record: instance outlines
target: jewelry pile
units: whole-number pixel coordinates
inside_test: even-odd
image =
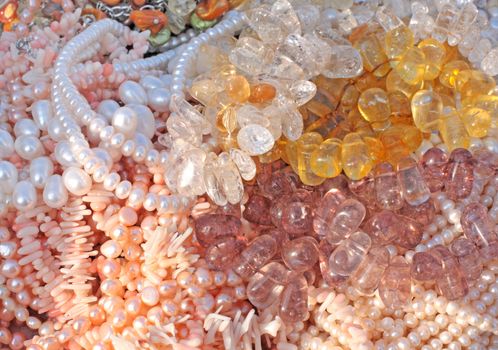
[[[315,350],[498,349],[498,2],[494,0],[329,0],[148,0],[87,2],[83,0],[0,0],[0,349],[55,350],[216,350]]]

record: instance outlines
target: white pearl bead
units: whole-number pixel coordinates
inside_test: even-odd
[[[30,171],[30,179],[36,188],[42,189],[44,187],[47,180],[53,173],[54,169],[53,163],[51,159],[47,157],[41,157],[33,159],[31,163],[29,173]]]
[[[70,167],[65,170],[63,174],[63,181],[68,191],[78,196],[84,195],[90,191],[92,185],[92,181],[89,175],[81,169],[74,167]]]
[[[118,103],[116,101],[112,100],[102,100],[104,101],[100,102],[97,108],[97,113],[98,113],[105,117],[108,122],[111,122],[114,114],[116,110],[120,107]]]
[[[145,89],[139,84],[133,81],[125,81],[120,85],[119,90],[119,97],[125,104],[129,104],[133,103],[147,105],[147,95]]]
[[[36,190],[32,183],[24,180],[19,182],[15,185],[12,198],[13,200],[13,204],[16,209],[20,211],[24,211],[32,209],[35,207],[37,200],[37,195]]]
[[[130,104],[125,107],[133,109],[138,117],[138,121],[136,131],[143,134],[150,139],[154,136],[156,128],[155,125],[155,119],[153,114],[151,110],[146,106],[139,104]]]
[[[45,131],[48,128],[49,122],[53,117],[53,112],[51,103],[47,100],[40,100],[35,102],[31,106],[31,111],[34,121],[38,127],[40,129]]]
[[[141,78],[139,82],[142,87],[146,90],[149,90],[159,88],[163,88],[167,86],[161,79],[151,75],[146,75]]]
[[[115,130],[122,133],[126,136],[131,137],[137,129],[138,119],[137,115],[134,110],[128,107],[121,107],[116,110],[113,116],[112,123]]]
[[[163,88],[157,88],[148,90],[147,95],[149,104],[152,109],[159,112],[165,112],[169,110],[169,106],[171,94],[167,89]]]
[[[48,133],[52,140],[56,141],[60,141],[64,139],[64,133],[61,124],[57,119],[54,118],[49,120],[47,129]]]
[[[16,139],[15,144],[15,149],[18,155],[22,158],[26,160],[31,160],[44,154],[44,150],[43,146],[38,138],[30,135],[22,135]]]
[[[15,149],[14,145],[14,141],[10,133],[5,130],[1,129],[0,130],[0,158],[5,158],[9,157],[13,154]]]
[[[40,136],[40,130],[33,120],[24,118],[16,122],[16,123],[14,127],[14,134],[18,137],[22,135],[28,135],[38,137]]]
[[[48,178],[45,187],[43,191],[43,200],[49,207],[54,208],[60,208],[64,206],[67,202],[68,198],[68,193],[66,188],[64,184],[62,176],[58,175],[53,175]]]
[[[57,144],[54,151],[55,158],[59,164],[60,164],[65,167],[77,166],[79,165],[78,161],[74,158],[73,153],[69,144],[67,141],[61,141],[57,143]]]
[[[12,193],[13,189],[17,182],[18,178],[18,171],[16,167],[12,163],[8,161],[0,161],[0,188],[3,192],[8,194]]]

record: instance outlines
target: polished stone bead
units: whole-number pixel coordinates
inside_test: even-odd
[[[426,202],[430,197],[430,193],[426,183],[422,175],[419,167],[416,161],[412,157],[407,157],[400,160],[397,166],[398,176],[398,180],[403,193],[403,197],[408,204],[416,206]]]
[[[442,190],[444,186],[445,180],[447,176],[447,171],[448,155],[444,151],[437,147],[433,147],[426,151],[422,157],[420,163],[423,170],[424,178],[429,188],[432,193]]]
[[[461,268],[456,257],[444,246],[439,245],[431,249],[430,254],[434,255],[441,263],[442,269],[442,274],[436,280],[436,285],[441,294],[449,300],[455,300],[464,296],[468,293],[468,286]]]
[[[207,214],[195,219],[195,235],[198,241],[202,246],[207,247],[222,237],[232,237],[238,235],[241,225],[241,221],[236,216],[217,214]]]
[[[458,148],[452,151],[449,157],[447,168],[447,176],[445,184],[445,192],[450,199],[456,200],[465,198],[469,196],[471,192],[474,179],[473,170],[474,161],[471,153],[465,149]]]
[[[434,256],[428,252],[418,252],[414,254],[412,259],[411,272],[411,276],[414,280],[422,282],[435,281],[442,273],[442,269],[441,262]]]
[[[388,244],[392,242],[397,238],[399,225],[398,220],[398,216],[394,212],[387,210],[383,210],[376,213],[369,218],[363,226],[362,229],[371,237],[373,245],[384,245]]]
[[[270,212],[271,201],[267,198],[257,194],[253,194],[255,195],[250,196],[248,201],[245,205],[245,209],[243,213],[244,218],[250,222],[255,223],[261,225],[271,225],[272,223],[271,219]]]
[[[421,226],[425,226],[433,222],[436,214],[436,209],[434,204],[434,200],[432,198],[427,201],[417,206],[412,206],[408,204],[405,204],[402,209],[397,213],[401,215],[412,219],[419,223]]]
[[[395,172],[391,164],[383,162],[377,165],[374,169],[374,178],[376,198],[376,203],[381,209],[398,210],[403,206],[404,202],[401,193],[401,189]]]
[[[333,221],[335,214],[341,203],[345,201],[346,197],[343,192],[335,188],[332,188],[326,192],[317,207],[314,213],[313,226],[314,231],[321,239],[325,238],[327,234],[332,228]]]
[[[381,299],[385,306],[391,309],[397,309],[405,307],[411,301],[411,286],[410,265],[406,262],[404,258],[400,256],[396,256],[392,260],[382,276],[379,286],[379,294]]]
[[[332,244],[338,244],[345,239],[346,239],[354,232],[358,229],[366,215],[366,208],[362,203],[354,199],[347,199],[341,203],[337,209],[329,225],[329,229],[326,235],[327,241]]]
[[[463,211],[460,220],[465,237],[470,240],[480,248],[485,247],[498,240],[495,230],[495,224],[491,219],[485,206],[479,203],[475,202],[466,206]]]
[[[285,286],[281,296],[279,311],[280,318],[285,322],[289,324],[294,324],[297,322],[303,321],[306,317],[308,310],[308,284],[304,276],[300,275],[301,276],[291,277],[289,283]]]
[[[240,254],[240,256],[236,258],[233,269],[238,275],[245,279],[247,279],[254,275],[257,271],[274,257],[278,250],[277,241],[270,235],[262,235],[257,237],[252,241],[248,245]]]
[[[270,262],[264,266],[254,275],[249,280],[246,291],[248,298],[252,305],[260,309],[268,307],[278,300],[285,286],[288,282],[288,277],[289,271],[281,264],[277,262]]]
[[[399,246],[406,249],[413,249],[421,242],[423,233],[421,226],[418,222],[408,217],[398,215],[398,223],[396,227],[398,232],[394,243]]]
[[[329,258],[336,247],[332,245],[325,240],[322,240],[319,245],[319,266],[321,274],[324,280],[329,286],[333,287],[344,284],[348,280],[349,276],[344,276],[340,275],[336,272],[330,268],[330,262]]]
[[[365,232],[357,231],[348,238],[342,241],[332,253],[329,259],[329,269],[334,273],[344,276],[349,276],[358,268],[359,264],[363,261],[371,246],[371,239]]]
[[[459,238],[451,243],[450,248],[450,252],[457,257],[458,261],[460,265],[465,278],[469,282],[477,280],[481,275],[483,268],[480,253],[478,249],[474,243],[470,240],[466,238]]]
[[[374,247],[369,251],[366,257],[355,272],[351,276],[351,282],[354,288],[363,294],[370,295],[375,292],[379,284],[383,274],[389,263],[390,257],[389,252],[386,247],[382,246]]]
[[[244,242],[234,237],[225,237],[227,238],[222,238],[209,246],[206,250],[205,255],[205,259],[207,263],[211,268],[221,270],[226,269],[231,267],[235,260],[240,254],[244,248],[245,245]]]
[[[313,268],[318,260],[318,244],[314,238],[307,236],[288,241],[283,245],[281,255],[284,262],[289,269],[296,272],[304,272]]]

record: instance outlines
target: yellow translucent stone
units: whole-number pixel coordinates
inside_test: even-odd
[[[282,158],[287,163],[291,166],[295,173],[299,173],[298,164],[298,158],[297,141],[287,141],[284,145],[285,150],[284,155]]]
[[[356,133],[349,133],[343,139],[341,156],[343,169],[346,175],[353,180],[359,180],[366,176],[371,170],[374,164],[372,159],[370,156],[368,148],[366,144],[362,139],[360,135]]]
[[[489,113],[485,110],[480,108],[472,107],[465,107],[460,113],[461,118],[469,135],[469,136],[481,138],[486,136],[491,125],[491,117]]]
[[[490,117],[494,120],[498,120],[498,96],[494,95],[478,95],[473,101],[473,106],[486,110],[490,115]]]
[[[376,76],[372,73],[365,73],[357,79],[355,83],[355,87],[361,92],[362,92],[370,88],[376,87],[378,88],[385,89],[386,85],[386,80],[385,78]]]
[[[362,57],[364,68],[367,71],[372,72],[387,61],[388,59],[383,49],[383,46],[377,37],[377,36],[372,34],[360,39],[360,40],[355,43],[355,48],[359,50]]]
[[[422,134],[415,126],[403,124],[396,124],[380,134],[380,139],[385,148],[386,154],[385,159],[395,166],[399,160],[407,156],[418,148],[422,141]]]
[[[411,111],[410,100],[402,92],[398,91],[388,92],[388,98],[391,111],[391,117],[411,116]]]
[[[392,67],[391,62],[387,62],[383,64],[382,64],[376,69],[372,72],[373,75],[380,78],[384,77],[390,72]]]
[[[275,96],[276,94],[276,90],[274,86],[270,84],[266,83],[262,83],[251,86],[251,93],[249,98],[249,102],[254,103],[262,103],[271,101]]]
[[[423,132],[429,133],[433,131],[437,131],[439,126],[438,121],[443,108],[442,98],[438,94],[431,90],[421,90],[414,94],[411,103],[411,108],[414,124]]]
[[[233,101],[237,103],[242,103],[246,102],[249,98],[251,93],[250,84],[244,76],[240,75],[235,75],[227,77],[225,85],[225,90],[229,98]]]
[[[496,85],[496,83],[494,79],[488,75],[480,71],[476,70],[465,70],[460,72],[457,76],[455,85],[457,90],[461,93],[462,100],[475,97],[479,95],[486,94],[492,90]]]
[[[318,185],[322,183],[325,179],[322,177],[316,175],[312,170],[311,161],[311,157],[312,153],[316,150],[323,141],[323,139],[321,135],[315,132],[304,133],[296,142],[297,162],[297,173],[304,184],[309,185]]]
[[[342,97],[340,104],[340,106],[343,112],[348,113],[354,108],[356,107],[360,94],[359,90],[353,85],[349,85],[345,90]]]
[[[372,136],[364,136],[363,139],[368,148],[368,152],[374,164],[377,164],[383,161],[384,161],[386,154],[385,148],[381,141],[377,138]]]
[[[465,61],[455,60],[456,61],[451,61],[447,63],[442,67],[441,72],[439,76],[439,80],[442,85],[450,88],[454,88],[456,83],[456,79],[460,72],[468,69],[471,67]]]
[[[312,172],[320,177],[325,178],[329,178],[334,177],[340,174],[342,170],[341,155],[342,146],[341,144],[341,140],[334,138],[330,138],[321,143],[311,154],[311,168]]]
[[[282,149],[281,147],[277,142],[272,149],[266,153],[262,155],[258,156],[260,162],[263,163],[270,163],[274,162],[278,160],[282,157]]]
[[[439,131],[443,141],[450,151],[451,151],[457,148],[468,148],[470,144],[470,138],[464,124],[457,111],[454,111],[450,113],[441,117],[439,121]]]
[[[413,46],[414,42],[414,37],[412,32],[406,25],[402,25],[393,29],[386,33],[385,42],[385,47],[387,56],[391,59],[397,59],[401,58],[409,48]]]
[[[417,91],[422,87],[422,81],[416,84],[412,85],[405,82],[397,72],[394,68],[387,76],[386,81],[386,90],[389,92],[401,92],[409,98]]]
[[[312,113],[321,118],[323,118],[332,113],[333,111],[329,106],[314,99],[311,99],[305,106],[308,111]]]
[[[202,78],[198,80],[194,80],[189,90],[190,95],[205,106],[211,105],[215,104],[217,100],[217,96],[221,91],[218,84],[214,81],[206,78]]]
[[[399,75],[407,84],[414,85],[422,82],[424,78],[426,58],[422,50],[415,47],[410,47],[401,58],[399,62],[394,69],[396,70]]]
[[[362,92],[358,101],[358,108],[364,119],[371,123],[374,130],[384,130],[389,124],[389,119],[391,112],[387,92],[379,88],[371,88]]]
[[[218,143],[223,151],[228,151],[232,148],[238,148],[237,139],[235,134],[225,133],[220,133],[218,136]]]
[[[230,133],[234,132],[237,127],[237,116],[236,109],[230,105],[225,107],[220,110],[217,116],[217,121],[216,125],[220,131]]]
[[[440,72],[445,60],[446,54],[446,50],[443,44],[436,40],[432,38],[422,40],[418,45],[418,48],[420,48],[424,54],[426,60],[425,65],[424,80],[431,80],[435,79],[439,76]]]

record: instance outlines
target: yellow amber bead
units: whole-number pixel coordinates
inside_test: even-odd
[[[387,92],[379,88],[372,88],[362,92],[358,101],[358,108],[363,118],[372,124],[373,130],[382,130],[389,126],[389,119],[391,112]]]
[[[249,102],[254,103],[262,103],[271,101],[276,95],[276,90],[274,86],[270,84],[266,83],[260,83],[262,84],[258,84],[251,86],[250,94],[249,98]]]
[[[491,119],[496,120],[498,120],[498,96],[494,95],[480,95],[475,98],[473,102],[473,106],[486,110],[490,115]]]
[[[411,108],[409,99],[402,93],[398,91],[393,91],[388,93],[388,98],[391,111],[391,117],[402,117],[411,116]]]
[[[360,94],[360,93],[356,87],[352,85],[351,85],[346,88],[344,92],[341,100],[340,105],[341,108],[344,113],[347,113],[356,107]]]
[[[406,25],[402,25],[393,29],[386,33],[385,42],[385,47],[387,56],[391,59],[397,60],[401,58],[409,48],[413,46],[414,42],[414,37],[412,32]]]
[[[407,156],[418,148],[422,141],[422,134],[415,126],[403,124],[396,124],[380,134],[380,139],[384,146],[386,151],[386,160],[395,165],[397,161]]]
[[[420,48],[424,54],[426,60],[425,65],[424,80],[431,80],[435,79],[439,76],[440,72],[445,60],[446,54],[446,50],[443,44],[442,44],[437,40],[430,38],[423,40],[418,44],[418,48]]]
[[[450,113],[441,117],[439,121],[439,131],[443,141],[450,151],[451,151],[457,148],[468,148],[470,144],[470,138],[464,124],[456,110]]]
[[[454,88],[456,83],[456,78],[461,71],[468,70],[470,67],[465,61],[457,60],[456,61],[452,61],[445,64],[442,68],[439,78],[440,83],[444,86],[450,88]]]
[[[386,87],[386,80],[382,77],[375,76],[373,73],[366,73],[359,77],[355,83],[355,87],[361,92],[362,92],[370,88],[374,88],[375,87],[383,89],[387,88]]]
[[[230,105],[223,108],[218,112],[217,117],[217,121],[216,125],[219,130],[223,132],[233,133],[237,127],[237,116],[236,109]]]
[[[210,79],[203,78],[198,80],[194,80],[189,90],[190,95],[205,106],[213,105],[216,104],[217,96],[221,91],[218,84],[214,81]]]
[[[314,132],[310,132],[302,135],[296,142],[297,162],[298,174],[302,182],[307,185],[318,185],[322,183],[325,179],[322,177],[318,176],[312,171],[311,160],[311,155],[319,146],[323,141],[323,137],[319,134]]]
[[[320,118],[324,118],[333,112],[333,111],[330,107],[325,104],[314,99],[310,100],[305,106],[308,111],[317,116]]]
[[[441,97],[433,91],[429,90],[421,90],[414,94],[411,103],[411,107],[414,124],[423,132],[429,133],[433,131],[437,131],[439,127],[438,121],[443,108],[443,105]]]
[[[383,64],[387,62],[388,59],[384,51],[383,46],[379,40],[377,36],[372,34],[365,37],[356,42],[355,48],[359,50],[363,60],[363,65],[365,70],[369,72],[373,71]]]
[[[343,139],[341,156],[343,169],[346,175],[353,180],[359,180],[366,176],[371,170],[374,164],[372,159],[370,156],[368,148],[366,144],[362,139],[360,135],[356,133],[349,133]]]
[[[423,81],[425,71],[425,67],[426,59],[424,54],[422,50],[418,48],[413,47],[409,48],[401,58],[399,62],[394,69],[396,70],[399,75],[407,84],[414,85],[419,83]]]
[[[258,158],[261,163],[271,163],[276,161],[282,158],[282,149],[281,147],[277,142],[272,149],[266,153],[264,154],[259,156]]]
[[[457,75],[455,87],[461,94],[462,101],[463,100],[476,97],[476,96],[489,93],[496,85],[496,83],[494,79],[488,75],[480,71],[476,70],[465,70],[460,72],[461,73]]]
[[[460,112],[461,118],[469,135],[469,136],[481,138],[486,136],[491,125],[491,117],[489,113],[485,110],[480,108],[472,107],[466,107]]]
[[[329,178],[334,177],[340,174],[342,170],[341,155],[342,146],[341,145],[341,140],[334,138],[330,138],[321,143],[311,154],[311,169],[313,173],[323,178]]]
[[[241,75],[235,75],[227,77],[225,86],[225,90],[229,98],[233,101],[237,103],[244,103],[249,99],[251,92],[249,83],[246,78]]]
[[[394,68],[387,76],[386,81],[386,90],[389,92],[401,92],[409,98],[417,91],[421,88],[423,83],[422,81],[416,84],[412,85],[405,82],[397,72]]]
[[[378,138],[370,136],[364,136],[363,139],[368,148],[368,152],[374,164],[380,163],[380,162],[384,161],[386,154],[385,148],[381,141]]]

